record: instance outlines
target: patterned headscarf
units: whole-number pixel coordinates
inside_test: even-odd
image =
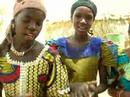
[[[44,6],[40,0],[16,0],[16,2],[14,6],[13,15],[15,16],[22,10],[26,8],[35,8],[40,10],[44,12],[46,16],[46,10]]]
[[[72,17],[74,12],[76,8],[81,6],[85,6],[91,9],[94,15],[94,19],[97,13],[97,7],[96,6],[92,1],[88,0],[79,0],[77,1],[72,5],[71,10],[71,17]]]

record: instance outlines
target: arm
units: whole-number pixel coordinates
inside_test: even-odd
[[[51,48],[47,51],[46,52],[44,55],[45,60],[49,61],[48,62],[47,65],[48,63],[48,69],[49,69],[48,71],[46,85],[46,93],[47,97],[49,96],[58,97],[70,97],[69,94],[69,87],[68,74],[67,70],[66,65],[62,64],[61,57],[58,53],[56,49],[54,48],[56,47],[51,46]]]
[[[99,74],[100,82],[96,89],[95,88],[95,93],[98,94],[106,90],[107,88],[107,70],[105,65],[104,67],[101,63],[99,66]]]
[[[108,71],[109,73],[108,68],[113,67],[117,66],[116,65],[116,61],[114,55],[113,56],[112,52],[106,43],[102,43],[101,46],[101,56],[100,54],[101,58],[100,56],[99,67],[98,66],[99,70],[99,73],[100,83],[98,87],[97,87],[95,91],[96,93],[100,93],[106,90],[108,85],[107,86],[108,78]]]

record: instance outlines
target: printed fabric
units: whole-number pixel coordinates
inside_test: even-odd
[[[5,92],[6,97],[13,97],[19,95],[28,93],[32,95],[32,97],[41,97],[45,96],[43,90],[47,91],[47,97],[69,97],[69,86],[67,72],[66,66],[61,64],[60,56],[49,52],[46,48],[44,48],[39,55],[36,60],[35,60],[31,62],[21,62],[14,60],[12,60],[9,53],[7,53],[5,57],[1,57],[0,60],[0,81],[3,85]]]

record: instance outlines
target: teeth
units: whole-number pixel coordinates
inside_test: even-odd
[[[29,36],[33,37],[33,34],[27,34],[27,36]]]
[[[27,34],[31,36],[34,34]]]
[[[80,26],[78,27],[81,29],[86,29],[86,27]]]
[[[82,27],[81,27],[78,29],[86,30],[86,28]]]

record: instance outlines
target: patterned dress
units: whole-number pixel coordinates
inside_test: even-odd
[[[125,72],[124,73],[119,79],[119,84],[116,88],[120,88],[121,87],[117,87],[120,86],[124,89],[124,91],[130,92],[130,60],[128,56],[125,51],[119,48],[118,49],[118,60],[117,58],[118,64],[118,70],[122,70],[121,69]]]
[[[114,45],[110,47],[113,54],[115,53],[115,58],[117,62],[117,67],[115,69],[111,70],[110,74],[112,79],[114,79],[112,83],[111,85],[110,83],[110,88],[108,89],[109,93],[108,91],[109,95],[111,95],[113,97],[130,97],[129,94],[130,96],[130,57],[129,59],[128,55],[124,49],[120,48],[120,46],[113,44]]]
[[[94,81],[96,80],[98,68],[99,64],[103,64],[103,65],[108,67],[112,67],[116,66],[116,61],[114,59],[114,55],[113,57],[112,53],[106,44],[107,43],[99,38],[93,37],[92,37],[88,43],[82,48],[74,48],[70,47],[68,43],[66,38],[62,37],[64,38],[61,38],[52,42],[51,40],[50,43],[51,44],[55,44],[59,47],[59,51],[61,54],[63,61],[67,66],[67,67],[69,74],[69,81],[72,82],[83,82]],[[103,58],[102,59],[102,60],[99,59]]]
[[[68,95],[69,90],[69,86],[67,73],[66,66],[61,64],[60,57],[57,53],[57,55],[53,55],[53,54],[48,52],[47,48],[44,48],[36,59],[36,60],[29,62],[21,62],[14,60],[12,60],[9,53],[7,53],[5,57],[1,57],[0,60],[0,81],[3,85],[3,89],[4,87],[6,97],[14,97],[18,95],[22,95],[28,93],[32,95],[32,97],[46,97],[45,93],[44,95],[42,91],[47,90],[47,97],[69,97],[69,93]]]

